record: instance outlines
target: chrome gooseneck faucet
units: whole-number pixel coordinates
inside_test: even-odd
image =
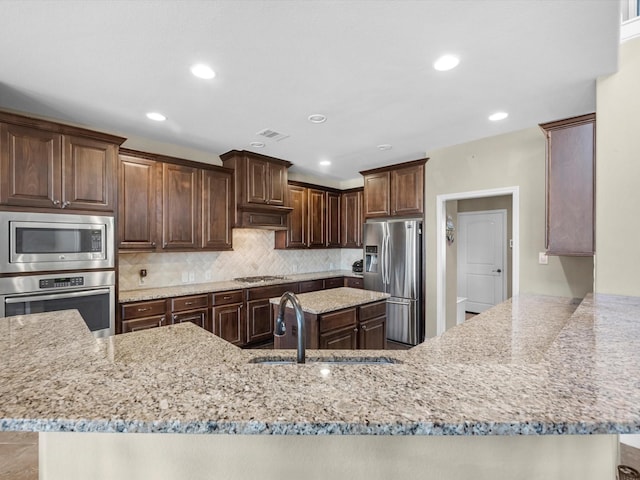
[[[290,302],[295,312],[297,324],[297,363],[305,363],[305,329],[304,314],[298,299],[294,293],[287,291],[280,298],[278,314],[275,327],[275,336],[284,336],[286,332],[286,328],[284,320],[285,309],[287,301]]]

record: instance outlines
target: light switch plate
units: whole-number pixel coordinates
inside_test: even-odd
[[[543,265],[547,265],[548,263],[548,254],[547,256],[546,252],[539,252],[539,258],[538,260],[539,264]]]

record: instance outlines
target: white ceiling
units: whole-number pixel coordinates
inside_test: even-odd
[[[85,125],[98,130],[186,147],[218,155],[231,149],[246,149],[291,161],[299,173],[344,180],[358,177],[359,170],[420,158],[435,149],[595,110],[595,79],[616,70],[619,35],[619,1],[609,0],[286,1],[145,1],[0,0],[0,107]],[[458,69],[437,73],[431,64],[442,53],[454,53],[462,59]],[[265,127],[290,136],[279,142],[266,140],[266,148],[254,149],[249,145]],[[188,69],[196,62],[210,63],[218,75],[208,82],[193,77]],[[511,115],[503,122],[488,122],[488,114],[504,109]],[[160,111],[169,118],[162,124],[144,118],[147,111]],[[327,123],[316,125],[306,119],[313,112],[327,115]],[[333,161],[329,168],[317,165],[323,158]],[[378,151],[378,144],[392,144],[392,150]]]

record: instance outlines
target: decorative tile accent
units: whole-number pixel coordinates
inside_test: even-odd
[[[225,281],[236,277],[262,275],[283,275],[331,270],[350,270],[352,263],[362,257],[362,250],[354,249],[275,250],[274,245],[275,232],[255,229],[233,229],[233,251],[215,252],[130,253],[119,254],[119,290],[144,289],[198,283]],[[147,276],[143,285],[139,284],[139,269],[147,269]]]

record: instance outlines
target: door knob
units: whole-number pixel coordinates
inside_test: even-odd
[[[492,270],[492,272],[495,272],[500,273],[503,271],[500,269],[496,269],[498,270]]]

